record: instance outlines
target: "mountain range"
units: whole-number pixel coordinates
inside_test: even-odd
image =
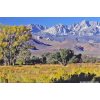
[[[72,49],[77,53],[81,52],[81,53],[95,56],[99,56],[100,40],[100,22],[93,21],[89,21],[83,20],[83,21],[71,25],[67,25],[59,24],[49,27],[41,25],[35,24],[37,25],[33,24],[28,25],[26,26],[30,28],[32,32],[33,40],[31,42],[36,45],[37,49],[38,50],[32,50],[33,54],[37,54],[36,55],[51,51],[51,52],[56,51],[59,49],[64,48],[68,48]]]

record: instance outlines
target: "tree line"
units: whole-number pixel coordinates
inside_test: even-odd
[[[67,49],[60,49],[59,51],[51,53],[52,52],[45,53],[40,57],[38,57],[34,56],[27,60],[26,63],[27,64],[60,64],[65,66],[66,65],[72,63],[100,63],[100,58],[98,58],[90,56],[79,54],[75,54],[73,50]]]
[[[60,49],[59,51],[52,53],[49,52],[44,54],[40,57],[32,56],[34,57],[32,57],[26,61],[26,64],[60,64],[65,66],[66,65],[69,63],[81,63],[82,61],[81,55],[82,56],[81,54],[75,55],[73,50],[67,49]]]

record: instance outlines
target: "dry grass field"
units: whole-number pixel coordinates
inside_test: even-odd
[[[87,63],[85,64],[70,64],[66,66],[56,65],[47,64],[43,65],[36,64],[36,65],[14,66],[1,66],[0,69],[0,82],[3,83],[72,83],[89,82],[99,82],[100,80],[100,65],[99,63],[93,64],[95,63]]]

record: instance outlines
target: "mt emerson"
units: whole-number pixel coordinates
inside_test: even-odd
[[[71,49],[75,51],[77,53],[81,53],[87,55],[99,57],[100,53],[99,51],[100,49],[100,22],[94,21],[81,20],[83,21],[69,25],[65,24],[57,24],[53,26],[45,26],[37,24],[30,24],[26,26],[31,29],[32,35],[33,38],[30,41],[30,43],[35,45],[37,49],[35,50],[32,49],[31,51],[36,55],[40,55],[46,52],[47,51],[54,52],[60,49],[65,48]]]

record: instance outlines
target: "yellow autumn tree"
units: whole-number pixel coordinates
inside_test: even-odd
[[[28,46],[27,46],[26,42],[29,41],[32,36],[31,35],[30,29],[29,29],[25,26],[3,26],[0,31],[0,53],[2,58],[3,58],[5,66],[6,65],[14,65],[16,61],[18,55],[20,51],[24,49],[24,48],[27,49],[30,47]]]

